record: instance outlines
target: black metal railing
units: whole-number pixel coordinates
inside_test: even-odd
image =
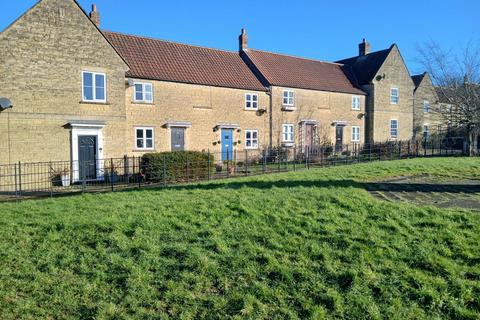
[[[0,165],[0,201],[17,200],[29,198],[71,194],[72,193],[110,191],[132,188],[140,188],[152,186],[164,186],[225,178],[291,171],[321,167],[344,165],[366,162],[422,157],[457,156],[466,154],[465,145],[461,143],[450,144],[444,140],[424,140],[422,141],[405,141],[365,144],[352,143],[347,145],[323,145],[299,148],[290,148],[280,147],[261,150],[227,151],[215,153],[205,152],[208,157],[190,159],[186,156],[184,161],[172,164],[162,159],[146,164],[142,161],[142,157],[126,156],[120,158],[100,159],[93,161],[59,161],[28,163],[19,162],[12,164]]]

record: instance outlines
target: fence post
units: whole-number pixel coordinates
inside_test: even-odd
[[[17,164],[14,164],[14,171],[15,187],[15,196],[18,202],[19,195],[18,197],[18,179],[17,172],[18,174],[17,169]]]
[[[18,195],[20,199],[22,195],[22,174],[21,163],[19,160],[18,165],[18,184],[19,190]]]
[[[266,171],[266,152],[264,148],[263,153],[263,157],[262,161],[263,159],[262,163],[263,161],[262,169],[262,173],[265,173]]]
[[[245,159],[244,163],[245,169],[245,175],[248,176],[248,149],[245,149]]]
[[[294,146],[293,151],[294,152],[293,159],[293,171],[296,171],[296,161],[297,157],[296,152],[296,146]]]
[[[189,164],[188,153],[185,154],[186,168],[186,178],[188,184],[189,181]]]
[[[402,141],[399,141],[399,159],[402,159],[402,155],[401,157],[402,151]]]
[[[129,170],[129,163],[128,159],[129,160],[127,155],[124,155],[124,174],[126,177],[127,186],[129,186],[129,175],[130,177]]]
[[[142,172],[141,158],[139,155],[138,160],[138,166],[139,170],[138,177],[138,184],[139,188],[141,188],[141,184],[142,178],[143,177]]]
[[[307,145],[305,148],[305,168],[309,169],[308,164],[309,151],[309,147]]]
[[[111,190],[114,191],[114,181],[113,179],[114,173],[113,158],[111,158],[110,165],[110,174]]]
[[[166,156],[164,153],[163,160],[163,173],[162,178],[164,187],[168,186],[167,185],[167,178],[166,174],[167,176],[166,163]]]
[[[369,143],[369,162],[373,161],[372,160],[372,146],[370,141]]]
[[[207,180],[210,181],[211,177],[211,158],[210,149],[208,149],[208,161],[207,159],[208,167],[207,171],[208,173]]]
[[[280,172],[281,170],[281,151],[280,147],[278,147],[277,156],[277,172]]]
[[[229,170],[230,172],[229,167],[229,148],[226,149],[227,153],[227,177],[231,176],[230,175]]]

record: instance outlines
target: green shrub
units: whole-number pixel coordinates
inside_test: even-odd
[[[208,153],[194,151],[177,151],[173,152],[149,153],[142,156],[141,165],[142,172],[145,177],[145,180],[150,182],[169,181],[201,180],[208,177],[209,165],[213,165],[213,156],[210,154],[210,162]]]

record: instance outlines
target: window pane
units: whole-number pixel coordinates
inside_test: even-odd
[[[85,86],[84,89],[84,100],[89,101],[93,100],[93,87],[89,87]]]
[[[145,84],[145,92],[150,93],[152,93],[152,85],[150,84]]]
[[[248,101],[246,103],[246,108],[251,108],[251,103],[252,102]]]
[[[251,101],[251,95],[249,94],[246,95],[246,100],[247,102]]]
[[[248,131],[246,133],[246,139],[251,139],[251,133],[252,132]]]
[[[105,99],[105,95],[104,88],[102,87],[97,87],[95,91],[95,99],[99,100],[103,100]]]
[[[153,131],[149,129],[147,130],[146,131],[146,137],[148,138],[152,138],[153,136]]]
[[[137,129],[136,132],[136,137],[139,138],[143,138],[143,130],[141,129]]]
[[[140,101],[144,100],[143,99],[143,95],[142,92],[136,92],[135,96],[135,100]]]
[[[253,138],[256,139],[258,138],[258,133],[259,132],[255,131],[253,133]]]
[[[83,84],[84,86],[88,86],[92,87],[93,85],[93,75],[90,73],[83,73]]]
[[[95,77],[95,83],[96,87],[99,87],[104,88],[105,86],[105,79],[104,75],[96,74]]]
[[[257,95],[253,95],[253,97],[252,95],[253,101],[258,101],[258,96]]]
[[[147,137],[146,142],[146,148],[153,148],[153,139],[148,139]]]
[[[144,148],[143,141],[143,139],[137,139],[137,148]]]
[[[145,100],[150,102],[153,101],[152,95],[153,94],[148,92],[146,93],[145,94]]]

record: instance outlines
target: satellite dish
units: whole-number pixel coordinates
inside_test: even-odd
[[[13,105],[11,101],[9,99],[5,98],[0,98],[0,111],[3,110],[8,109],[13,107]]]

